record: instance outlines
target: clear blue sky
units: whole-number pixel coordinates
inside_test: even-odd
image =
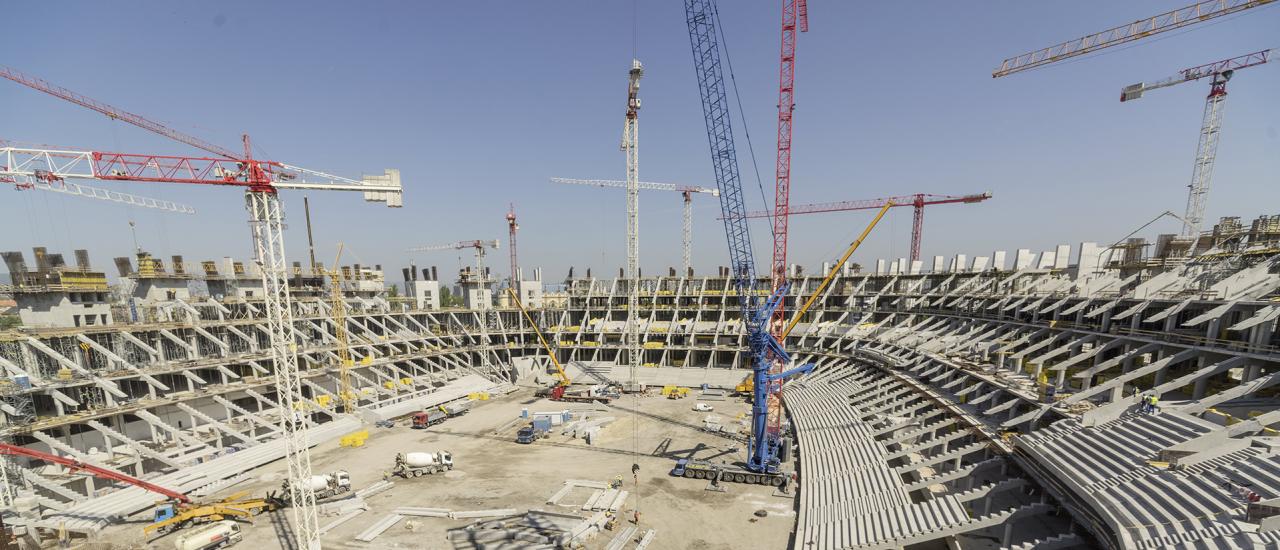
[[[613,272],[624,263],[623,193],[549,184],[550,176],[623,179],[625,157],[618,151],[634,25],[638,57],[646,64],[640,134],[642,179],[713,185],[681,2],[579,1],[548,2],[36,2],[9,14],[23,31],[0,35],[2,63],[234,149],[240,132],[249,132],[263,157],[345,175],[400,168],[406,188],[404,209],[390,210],[342,193],[311,194],[320,259],[331,263],[336,241],[347,243],[346,260],[383,264],[394,282],[408,246],[507,237],[503,215],[511,201],[519,212],[521,265],[544,268],[549,281],[562,279],[569,265]],[[1182,212],[1207,84],[1183,84],[1122,106],[1117,100],[1122,85],[1164,78],[1182,68],[1279,45],[1280,9],[1270,6],[1100,55],[996,80],[989,73],[1003,58],[1180,6],[1189,2],[836,2],[810,2],[811,31],[799,37],[793,202],[820,202],[922,192],[958,194],[991,190],[996,198],[981,205],[934,207],[926,216],[924,254],[985,255],[996,249],[1046,249],[1059,242],[1114,241],[1164,209]],[[0,249],[90,249],[99,267],[132,250],[127,219],[137,219],[142,247],[161,255],[180,254],[192,260],[251,254],[241,196],[231,189],[99,182],[131,192],[193,204],[198,216],[167,215],[46,193],[0,190]],[[1280,83],[1279,63],[1242,71],[1232,82],[1208,218],[1280,212],[1280,114],[1274,106]],[[0,81],[0,139],[129,152],[190,154],[191,149],[7,81]],[[775,1],[725,1],[720,9],[766,189],[771,194],[775,137],[779,4]],[[650,274],[679,263],[680,201],[677,193],[642,194],[642,264]],[[865,212],[793,218],[792,259],[812,266],[836,254],[871,217]],[[696,200],[695,266],[705,273],[727,262],[715,201]],[[858,262],[907,255],[911,210],[897,208],[857,256]],[[291,259],[306,259],[300,193],[287,196]],[[415,258],[452,275],[459,254],[437,253]],[[760,267],[767,263],[767,227],[754,226]],[[743,164],[753,209],[761,207],[750,166]],[[506,249],[490,260],[505,275]],[[1178,224],[1167,220],[1152,230],[1175,232]],[[747,159],[745,137],[738,131],[740,158]]]

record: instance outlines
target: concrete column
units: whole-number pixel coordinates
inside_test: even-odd
[[[1162,368],[1155,373],[1153,386],[1158,386],[1164,383],[1168,372],[1174,365],[1170,364]],[[1165,354],[1163,350],[1159,350],[1154,360],[1161,360]]]
[[[1209,379],[1212,377],[1206,376],[1196,380],[1194,387],[1192,398],[1194,400],[1202,399],[1206,395]],[[1204,356],[1200,356],[1195,361],[1194,370],[1197,371],[1205,367],[1206,359]]]

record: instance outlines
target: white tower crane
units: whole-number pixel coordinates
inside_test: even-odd
[[[681,277],[689,277],[692,267],[691,251],[692,239],[692,195],[696,193],[707,194],[717,198],[720,194],[718,189],[667,183],[649,182],[638,182],[638,188],[642,190],[652,190],[681,192],[683,199],[682,263]],[[615,180],[581,179],[553,177],[549,179],[554,183],[582,185],[606,188],[626,188],[628,182]]]
[[[644,73],[642,63],[634,58],[629,72],[627,109],[621,148],[626,154],[627,210],[627,276],[629,280],[628,307],[625,335],[628,354],[629,378],[629,388],[635,388],[638,384],[636,369],[639,367],[641,350],[640,346],[637,314],[639,291],[638,260],[639,251],[638,194],[639,189],[638,160],[638,112],[642,104],[637,92]]]
[[[136,207],[152,209],[181,214],[196,214],[195,209],[187,205],[171,201],[130,194],[73,182],[69,182],[64,179],[46,171],[37,171],[30,176],[0,175],[0,183],[12,183],[17,191],[28,190],[38,190],[118,203]],[[10,172],[8,161],[13,158],[12,148],[2,147],[0,151],[0,172]]]
[[[1220,136],[1224,105],[1227,94],[1226,85],[1236,71],[1266,63],[1271,51],[1269,49],[1182,70],[1176,75],[1151,84],[1138,83],[1123,88],[1120,100],[1124,102],[1141,98],[1145,92],[1186,82],[1196,81],[1206,77],[1211,78],[1210,91],[1206,99],[1196,156],[1183,220],[1182,236],[1192,240],[1192,253],[1203,222]]]
[[[497,249],[501,246],[499,240],[469,240],[450,244],[425,246],[406,249],[409,253],[449,250],[473,249],[475,258],[475,276],[469,280],[477,285],[474,309],[484,311],[479,314],[484,316],[480,323],[481,343],[480,365],[482,371],[492,375],[494,371],[490,356],[491,352],[489,329],[497,329],[497,312],[492,308],[491,295],[487,292],[490,279],[486,276],[484,259],[488,248]]]

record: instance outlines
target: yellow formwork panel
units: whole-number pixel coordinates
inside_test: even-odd
[[[343,436],[340,440],[340,447],[362,447],[370,434],[366,429]]]

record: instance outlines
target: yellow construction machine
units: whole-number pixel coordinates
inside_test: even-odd
[[[167,501],[157,504],[153,522],[143,527],[145,536],[160,536],[192,525],[231,519],[239,521],[252,521],[252,517],[265,512],[273,511],[283,506],[281,501],[270,495],[265,498],[249,498],[249,492],[241,492],[216,502],[183,504]]]

